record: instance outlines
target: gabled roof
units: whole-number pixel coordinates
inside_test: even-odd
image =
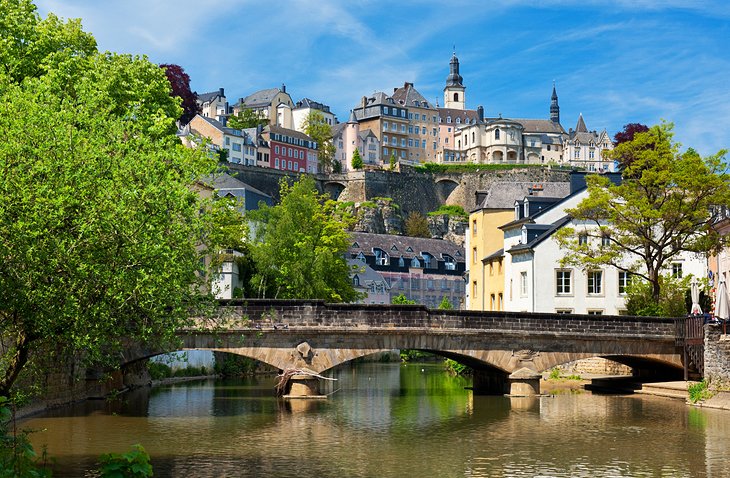
[[[315,141],[311,137],[302,132],[294,130],[281,127],[277,125],[270,125],[266,128],[272,133],[289,136],[289,137],[301,139],[312,142]]]
[[[543,225],[533,224],[527,227],[534,228],[536,233],[531,240],[528,232],[528,244],[518,244],[506,252],[513,254],[528,252],[532,250],[539,244],[554,234],[557,230],[561,228],[571,221],[571,217],[566,215],[557,221],[549,225]]]
[[[524,133],[542,133],[565,134],[566,132],[560,124],[547,119],[546,120],[540,119],[515,119],[513,120],[523,125]]]
[[[579,118],[576,127],[575,131],[578,133],[587,133],[588,131],[586,125],[582,116],[580,113]]]
[[[330,107],[322,103],[312,100],[308,98],[304,98],[295,103],[295,109],[306,109],[306,108],[319,110],[327,113],[331,113]]]
[[[278,88],[271,88],[269,89],[260,90],[244,98],[240,99],[238,103],[234,106],[240,106],[248,108],[267,106],[271,105],[273,98],[282,91]]]
[[[209,103],[218,97],[224,98],[222,88],[213,92],[197,94],[197,102],[202,105],[207,102]]]
[[[249,185],[226,173],[221,173],[207,176],[202,179],[202,182],[219,192],[219,194],[224,195],[229,192],[233,192],[233,195],[240,196],[240,194],[236,194],[235,191],[249,191],[270,198],[271,196]]]
[[[332,135],[333,139],[341,135],[344,130],[345,126],[346,128],[347,123],[338,123],[336,124],[331,126]]]
[[[347,259],[348,266],[352,267],[351,274],[353,276],[357,275],[360,281],[360,287],[367,287],[373,283],[379,283],[385,286],[386,291],[390,289],[387,283],[381,274],[373,269],[365,263],[356,259]]]
[[[220,131],[226,134],[234,136],[244,136],[243,130],[228,127],[224,126],[221,122],[213,118],[203,116],[199,114],[195,116],[198,117],[205,121]]]
[[[447,117],[451,116],[452,120],[452,124],[456,122],[456,117],[461,118],[462,123],[467,123],[466,119],[469,123],[476,122],[478,118],[477,111],[475,110],[464,110],[452,108],[438,108],[439,117],[442,124],[446,124]]]
[[[452,242],[446,240],[384,234],[376,234],[357,232],[351,232],[352,244],[349,251],[352,255],[362,252],[366,255],[372,255],[374,248],[378,248],[390,254],[392,258],[401,256],[405,259],[410,259],[414,257],[420,257],[421,252],[427,252],[438,260],[443,260],[443,254],[449,255],[458,262],[465,262],[464,248]],[[391,250],[394,244],[398,252]]]
[[[415,107],[431,109],[435,109],[433,105],[424,98],[414,87],[413,83],[405,82],[403,87],[396,89],[393,94],[392,97],[395,102],[406,107]]]
[[[484,263],[502,257],[504,257],[504,249],[502,248],[483,258],[482,261]]]
[[[529,197],[532,201],[532,198],[547,197],[564,197],[568,195],[570,191],[570,182],[496,182],[491,184],[490,188],[485,192],[479,193],[483,198],[474,211],[485,209],[513,209],[515,201]],[[539,191],[539,195],[532,195],[532,193]]]

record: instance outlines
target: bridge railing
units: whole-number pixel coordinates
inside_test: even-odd
[[[710,314],[704,314],[700,315],[692,315],[675,319],[675,345],[683,349],[684,377],[686,381],[689,377],[690,370],[695,371],[701,375],[704,375],[704,327],[711,319]]]

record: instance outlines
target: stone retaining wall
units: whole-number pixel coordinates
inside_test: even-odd
[[[705,325],[704,354],[704,376],[707,381],[723,384],[730,384],[730,335],[722,335],[723,330],[721,325]]]

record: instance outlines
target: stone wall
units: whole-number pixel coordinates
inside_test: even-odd
[[[373,170],[354,171],[343,174],[320,175],[316,177],[319,190],[328,192],[341,201],[363,202],[378,197],[390,198],[401,207],[403,218],[411,212],[419,212],[423,214],[434,211],[442,204],[457,205],[461,206],[468,212],[476,207],[475,191],[488,189],[493,182],[569,182],[569,172],[544,168],[517,168],[505,170],[479,170],[460,173],[434,173],[417,171],[410,167],[402,165],[399,171]],[[229,172],[242,181],[274,197],[278,202],[279,180],[284,177],[294,181],[299,174],[272,169],[232,164],[227,164]]]
[[[707,381],[723,384],[730,384],[730,335],[722,335],[723,330],[721,325],[705,325],[704,354],[704,377]]]

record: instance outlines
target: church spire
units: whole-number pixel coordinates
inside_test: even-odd
[[[558,103],[558,97],[556,92],[555,81],[553,81],[553,87],[551,99],[550,114],[550,120],[555,123],[560,123],[560,109]]]

